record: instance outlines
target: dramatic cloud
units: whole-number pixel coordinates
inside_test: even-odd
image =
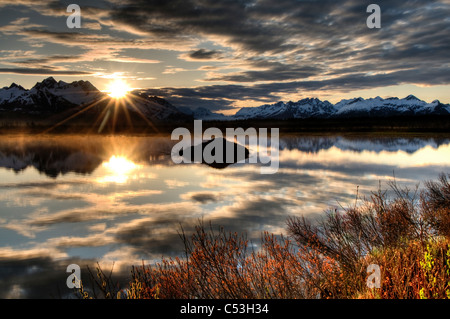
[[[306,95],[311,91],[329,91],[338,90],[342,92],[349,92],[357,90],[385,86],[389,86],[405,84],[422,84],[424,80],[429,85],[441,85],[448,84],[448,70],[441,68],[431,68],[424,70],[406,70],[389,73],[385,73],[369,76],[364,73],[359,73],[351,74],[327,80],[277,82],[257,84],[248,86],[242,85],[218,85],[204,86],[193,88],[170,88],[152,89],[148,90],[149,94],[157,95],[166,98],[175,105],[186,107],[207,107],[214,111],[219,110],[234,109],[234,100],[253,100],[261,103],[265,103],[282,100],[284,94],[292,94],[297,93],[301,95]],[[252,76],[248,75],[236,76],[236,80],[244,80],[245,76]]]
[[[1,7],[14,13],[0,27],[0,39],[11,41],[14,36],[14,46],[7,48],[12,52],[0,56],[1,72],[28,75],[46,74],[105,76],[121,72],[129,79],[135,81],[134,87],[150,87],[178,106],[206,107],[212,110],[232,110],[246,103],[255,106],[262,103],[307,96],[311,94],[329,96],[336,100],[343,94],[361,90],[380,89],[392,86],[404,90],[406,85],[424,88],[421,99],[434,100],[432,86],[443,86],[440,98],[448,99],[443,90],[449,86],[449,58],[450,3],[444,0],[385,1],[381,3],[382,21],[381,29],[369,29],[366,25],[368,3],[355,0],[331,1],[257,0],[231,0],[227,1],[207,0],[109,0],[94,4],[81,1],[83,28],[71,30],[62,25],[56,26],[54,19],[66,15],[64,5],[57,1],[43,2],[19,1],[13,6],[6,2],[0,2]],[[13,52],[29,52],[26,57],[16,58]],[[77,50],[76,54],[67,54],[68,50]],[[57,49],[51,52],[46,46]]]
[[[46,76],[47,75],[90,75],[93,73],[89,72],[81,71],[59,70],[36,68],[0,68],[0,73],[19,74],[40,75]]]
[[[213,50],[200,49],[198,50],[192,51],[187,54],[187,58],[193,60],[203,60],[220,59],[222,55],[223,54],[219,51]]]

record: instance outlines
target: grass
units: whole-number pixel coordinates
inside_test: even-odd
[[[200,222],[192,235],[188,236],[181,230],[180,237],[184,244],[185,257],[163,259],[160,264],[133,266],[128,288],[121,289],[114,283],[110,274],[105,274],[98,266],[96,275],[90,270],[93,287],[97,287],[98,293],[90,294],[80,288],[79,296],[86,298],[187,299],[197,298],[202,299],[247,299],[277,298],[288,299],[336,298],[341,299],[368,298],[399,299],[450,299],[450,176],[442,174],[436,182],[426,182],[424,190],[400,188],[394,182],[390,186],[393,196],[387,197],[388,192],[381,189],[350,207],[339,210],[329,210],[320,221],[312,221],[302,217],[292,217],[287,220],[287,237],[276,236],[267,232],[263,233],[259,249],[251,249],[245,234],[231,233]],[[368,288],[366,281],[368,277],[367,269],[370,264],[379,265],[381,272],[381,288]]]

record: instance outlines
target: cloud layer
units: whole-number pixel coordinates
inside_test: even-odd
[[[93,4],[80,2],[84,28],[71,30],[60,25],[56,27],[54,20],[64,16],[65,6],[58,1],[42,2],[18,1],[13,8],[7,1],[0,4],[3,8],[11,10],[25,6],[30,16],[10,18],[0,28],[0,37],[27,45],[19,49],[33,53],[25,59],[0,57],[1,73],[80,75],[102,76],[118,72],[144,86],[160,87],[159,93],[180,106],[205,106],[213,110],[233,109],[242,101],[260,102],[316,94],[337,95],[354,91],[411,84],[423,87],[449,84],[449,60],[450,4],[445,0],[383,1],[379,3],[382,11],[382,29],[369,29],[366,25],[368,2],[353,0],[336,1],[252,0],[148,0],[134,0],[120,1],[110,0]],[[57,54],[44,48],[49,44],[62,52]],[[124,67],[125,63],[144,64],[145,67]],[[79,54],[67,55],[67,48],[74,48]],[[177,86],[161,85],[175,81]],[[138,72],[152,74],[138,75]]]

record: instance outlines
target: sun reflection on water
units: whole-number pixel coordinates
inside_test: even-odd
[[[123,156],[119,156],[113,155],[108,161],[103,163],[102,166],[106,171],[106,175],[97,180],[101,183],[113,183],[122,184],[127,182],[131,174],[142,166],[131,161]]]

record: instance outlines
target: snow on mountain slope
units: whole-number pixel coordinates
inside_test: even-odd
[[[290,102],[287,104],[291,104],[291,108],[293,109],[294,117],[296,118],[319,117],[327,117],[335,111],[334,106],[330,102],[326,101],[323,102],[316,98],[311,99],[307,98],[299,101],[296,103]]]
[[[334,105],[327,101],[322,101],[316,98],[307,98],[294,102],[280,102],[273,104],[267,104],[257,107],[245,107],[239,110],[235,115],[229,116],[214,112],[202,107],[193,110],[185,108],[179,110],[164,99],[149,95],[146,90],[138,90],[130,93],[126,108],[132,112],[138,112],[151,119],[193,119],[216,121],[262,119],[286,120],[291,119],[368,117],[376,117],[428,115],[450,115],[450,105],[441,103],[437,100],[430,103],[423,101],[412,95],[402,99],[395,97],[384,99],[380,97],[365,99],[360,97],[353,99],[344,99]],[[0,112],[16,112],[20,114],[49,114],[66,110],[91,103],[100,100],[104,100],[106,104],[111,98],[97,89],[89,81],[77,81],[70,83],[62,81],[57,82],[53,77],[49,77],[28,90],[14,83],[7,87],[0,89]]]
[[[407,115],[445,114],[450,114],[450,106],[442,104],[436,100],[429,104],[419,99],[412,95],[410,95],[403,99],[393,98],[383,99],[379,97],[368,99],[359,98],[351,100],[344,100],[336,104],[336,109],[338,109],[335,116],[339,117],[346,116],[384,116]]]
[[[30,91],[34,92],[41,89],[47,89],[51,93],[57,96],[60,96],[72,103],[78,105],[90,103],[102,96],[103,94],[88,81],[78,81],[70,83],[67,83],[63,81],[56,82],[53,77],[51,77],[46,79],[42,82],[35,85]]]
[[[68,83],[61,81],[57,82],[53,77],[49,77],[41,82],[39,82],[29,90],[27,90],[20,86],[13,83],[10,87],[5,87],[0,90],[0,109],[12,111],[17,111],[33,113],[38,113],[65,109],[69,107],[78,106],[83,104],[90,103],[100,98],[104,95],[89,82],[85,81],[79,81]]]
[[[36,83],[31,89],[27,90],[20,86],[13,83],[10,87],[5,87],[0,90],[0,111],[21,114],[35,115],[50,114],[74,110],[97,101],[95,107],[89,110],[92,118],[96,118],[98,114],[92,113],[102,113],[104,109],[116,104],[126,108],[129,112],[134,114],[138,117],[142,118],[143,116],[150,120],[176,120],[192,118],[182,113],[175,107],[164,99],[146,94],[145,91],[136,90],[128,94],[127,98],[119,101],[119,104],[106,94],[101,92],[93,85],[87,81],[77,81],[70,83],[62,81],[57,82],[52,76],[40,82]]]
[[[238,111],[232,118],[245,120],[248,119],[293,119],[316,118],[345,117],[371,116],[376,117],[407,115],[445,115],[450,114],[450,105],[443,104],[436,100],[431,103],[427,103],[419,99],[412,95],[403,99],[395,98],[397,97],[384,99],[380,97],[365,99],[360,97],[353,99],[344,99],[334,105],[327,101],[323,102],[318,99],[304,99],[297,102],[280,102],[273,104],[267,104],[257,107],[245,107]]]
[[[316,117],[328,117],[336,111],[333,105],[327,101],[323,102],[315,98],[311,99],[304,99],[297,102],[279,102],[275,104],[266,104],[256,108],[250,107],[241,108],[233,117],[235,119],[294,119]]]
[[[19,99],[25,99],[30,98],[26,95],[28,91],[19,85],[12,83],[9,87],[5,87],[2,89],[0,89],[0,104],[17,101]],[[29,99],[30,103],[33,100]]]

